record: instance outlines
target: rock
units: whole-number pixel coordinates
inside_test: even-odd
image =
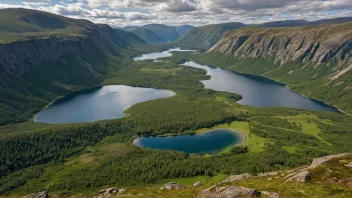
[[[199,181],[198,180],[195,184],[194,182],[194,186],[197,187],[202,185],[203,184]]]
[[[159,189],[161,190],[165,190],[178,189],[182,189],[183,187],[181,185],[177,184],[174,182],[171,182],[164,184],[164,186]]]
[[[94,198],[105,198],[110,197],[115,194],[120,194],[126,190],[124,189],[119,189],[115,187],[110,188],[106,189],[99,191],[99,192],[97,196]]]
[[[22,197],[24,198],[48,198],[48,193],[45,191],[41,191],[43,192],[40,192],[33,194]]]
[[[341,157],[348,154],[349,153],[342,153],[344,154],[339,154],[326,156],[318,158],[314,158],[312,163],[311,164],[307,169],[313,169],[322,164],[332,159],[336,158]]]
[[[206,189],[206,190],[202,192],[201,196],[203,197],[216,198],[225,198],[244,197],[256,197],[260,196],[261,193],[258,191],[257,190],[244,187],[240,186],[229,186],[225,187],[222,187],[214,189]]]
[[[269,197],[270,198],[279,198],[279,194],[275,192],[261,191],[261,194],[263,194]]]
[[[300,172],[291,177],[290,177],[285,181],[288,182],[293,181],[293,180],[298,182],[302,182],[301,183],[309,181],[311,177],[311,174],[307,171],[306,170],[301,172]]]
[[[267,173],[262,173],[258,174],[257,178],[258,177],[263,177],[270,176],[274,176],[278,174],[278,172],[265,172]]]
[[[221,182],[231,182],[239,180],[247,179],[252,177],[252,175],[250,174],[242,174],[238,175],[234,175],[230,176],[226,179]]]
[[[350,164],[344,165],[347,167],[352,167],[352,162],[348,163]]]

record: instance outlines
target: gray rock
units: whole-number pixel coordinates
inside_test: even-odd
[[[202,192],[201,196],[203,197],[212,198],[226,198],[245,197],[256,197],[260,196],[261,193],[258,191],[257,190],[244,187],[240,186],[228,186],[226,187],[222,187],[214,189],[208,189]]]
[[[199,181],[198,180],[195,184],[194,182],[194,186],[197,187],[202,185],[203,184]]]
[[[170,182],[165,184],[164,185],[164,186],[159,189],[162,190],[168,190],[175,189],[179,189],[183,188],[182,186],[174,182]]]
[[[22,197],[24,198],[48,198],[48,193],[45,191],[41,191],[43,192],[40,192],[33,194]]]
[[[261,194],[263,194],[269,197],[270,198],[279,198],[279,194],[275,192],[261,191]]]
[[[352,162],[348,163],[350,164],[344,165],[347,167],[352,167]]]
[[[252,177],[252,175],[250,174],[242,174],[238,175],[234,175],[230,176],[226,179],[221,182],[231,182],[239,180],[247,179]]]
[[[291,177],[290,177],[285,181],[287,182],[294,181],[302,183],[305,182],[309,181],[311,177],[311,174],[307,171],[306,170],[301,172],[300,172]]]

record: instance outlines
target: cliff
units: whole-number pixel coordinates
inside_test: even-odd
[[[245,28],[235,31],[227,32],[212,48],[208,50],[208,53],[217,52],[227,55],[232,55],[239,58],[273,58],[275,63],[283,64],[292,61],[304,64],[311,62],[316,65],[332,61],[336,61],[339,63],[352,63],[352,23],[347,23],[345,24],[339,24],[319,26],[298,27],[290,28],[269,28],[251,27]]]

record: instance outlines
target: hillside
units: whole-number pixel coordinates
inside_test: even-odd
[[[254,25],[254,26],[267,27],[288,27],[307,26],[317,25],[332,24],[336,24],[340,23],[351,22],[352,21],[352,17],[341,17],[339,18],[325,19],[313,21],[301,20],[288,20],[278,21],[268,22],[261,24]]]
[[[144,28],[138,28],[131,31],[131,32],[135,34],[143,40],[148,43],[160,43],[165,41],[155,33],[152,31],[148,29]]]
[[[22,9],[3,9],[0,14],[0,81],[1,85],[0,112],[1,117],[0,121],[0,125],[27,120],[36,112],[54,99],[67,93],[76,90],[97,85],[102,81],[110,67],[119,67],[115,64],[120,61],[122,50],[127,48],[132,45],[136,44],[145,43],[134,34],[121,30],[115,31],[107,25],[97,25],[86,20],[78,20],[38,11]]]
[[[351,100],[352,96],[350,89],[351,85],[352,41],[352,23],[343,23],[318,26],[293,27],[285,28],[246,27],[235,31],[227,32],[212,48],[208,50],[207,55],[203,57],[206,63],[232,69],[243,72],[266,76],[280,81],[286,84],[294,90],[314,98],[322,100],[335,105],[348,112],[352,112],[352,106],[349,101]]]
[[[137,35],[145,41],[149,43],[159,43],[177,40],[179,38],[195,26],[188,25],[174,26],[169,26],[161,24],[149,24],[140,27],[136,26],[130,26],[122,27],[121,29],[135,33]]]
[[[214,45],[224,33],[230,30],[234,30],[245,26],[245,24],[239,23],[225,23],[223,24],[219,24],[209,25],[198,27],[192,29],[175,42],[176,44],[181,46],[188,47],[207,49]]]

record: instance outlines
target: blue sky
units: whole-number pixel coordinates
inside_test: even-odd
[[[171,25],[191,24],[197,26],[207,24],[231,22],[258,23],[281,20],[294,19],[316,20],[325,18],[348,17],[352,17],[352,0],[0,0],[0,8],[21,7],[40,10],[75,18],[82,18],[90,20],[97,23],[106,23],[112,26],[142,25],[152,23],[159,23]]]

